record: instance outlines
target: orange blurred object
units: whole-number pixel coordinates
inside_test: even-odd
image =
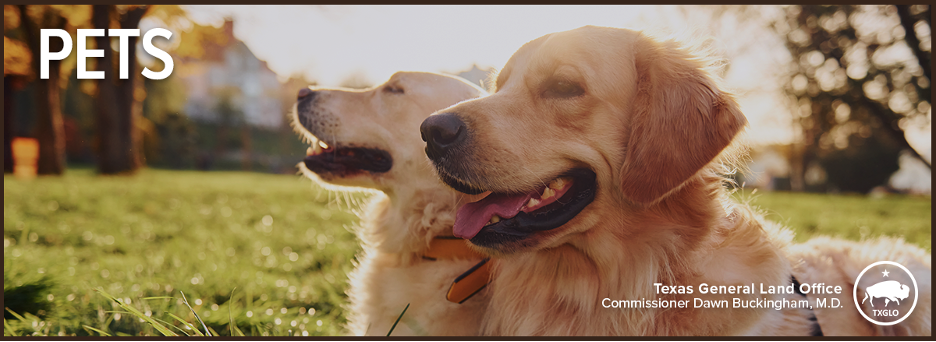
[[[39,153],[39,147],[38,140],[33,138],[25,138],[17,137],[12,140],[11,146],[14,162],[14,177],[25,179],[31,179],[36,177],[37,171],[37,164]]]

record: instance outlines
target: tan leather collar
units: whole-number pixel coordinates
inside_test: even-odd
[[[464,239],[451,236],[436,236],[430,243],[429,249],[424,253],[424,257],[434,260],[443,259],[443,260],[454,259],[484,259],[484,255],[473,250],[469,247],[467,241]]]
[[[472,250],[464,239],[454,237],[440,236],[433,239],[430,243],[429,249],[425,252],[424,257],[433,260],[468,259],[482,259],[481,261],[455,279],[450,287],[446,297],[448,301],[461,304],[462,303],[483,289],[490,281],[490,259],[482,254]]]

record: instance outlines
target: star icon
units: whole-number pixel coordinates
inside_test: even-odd
[[[886,269],[882,272],[884,277],[888,277],[889,272]]]

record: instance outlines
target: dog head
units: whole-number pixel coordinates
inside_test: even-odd
[[[489,96],[465,102],[443,110],[426,119],[421,126],[422,139],[427,141],[426,153],[433,162],[441,179],[456,190],[479,196],[458,210],[455,233],[496,254],[543,248],[566,242],[569,236],[586,231],[604,221],[617,219],[600,215],[620,211],[624,208],[643,208],[654,205],[680,187],[715,158],[747,123],[733,98],[719,89],[708,71],[709,63],[671,41],[657,41],[631,30],[590,26],[543,36],[524,45],[511,58],[496,79],[496,91]]]
[[[390,194],[409,190],[431,182],[435,178],[422,152],[423,146],[416,131],[420,123],[434,111],[480,95],[482,91],[477,87],[459,78],[439,74],[416,72],[398,72],[383,84],[365,90],[329,88],[306,88],[300,90],[293,114],[293,126],[311,145],[300,168],[313,173],[326,184],[375,189]]]

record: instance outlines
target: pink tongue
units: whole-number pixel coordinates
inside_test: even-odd
[[[518,214],[520,210],[529,200],[535,194],[531,193],[529,194],[514,195],[492,194],[479,201],[466,204],[459,208],[456,214],[456,220],[454,226],[454,235],[460,238],[471,239],[478,233],[491,218],[495,214],[502,218],[511,218]]]

